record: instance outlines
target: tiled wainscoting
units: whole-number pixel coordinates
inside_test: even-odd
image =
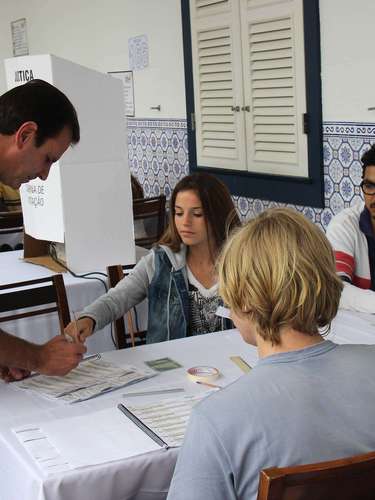
[[[359,186],[362,172],[360,161],[361,155],[375,140],[375,124],[365,123],[335,122],[324,122],[323,127],[323,138],[325,209],[320,209],[309,207],[289,205],[304,213],[310,219],[325,229],[333,215],[337,213],[344,208],[361,201],[361,194]],[[176,183],[189,172],[188,159],[187,136],[186,120],[173,120],[129,119],[128,127],[129,160],[132,173],[136,176],[144,188],[145,196],[156,196],[164,192],[168,198]],[[283,205],[275,202],[241,197],[233,197],[243,220],[253,217],[269,207]]]
[[[164,193],[168,199],[176,183],[189,172],[188,163],[188,150],[186,120],[172,120],[128,119],[128,148],[129,162],[132,174],[136,176],[143,187],[146,197],[157,196]]]

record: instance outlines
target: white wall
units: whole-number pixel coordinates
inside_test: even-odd
[[[138,117],[182,118],[186,117],[180,0],[65,0],[62,5],[59,0],[0,0],[0,60],[12,56],[10,22],[22,17],[27,18],[30,54],[51,53],[104,72],[128,69],[128,38],[143,34],[148,34],[150,48],[150,68],[134,73],[136,113]],[[375,17],[375,0],[320,0],[323,115],[323,121],[375,122],[375,111],[369,112],[367,108],[375,105],[375,92],[372,74],[374,65],[373,42],[373,25]],[[3,67],[0,63],[0,94],[6,90]],[[151,111],[149,107],[161,104],[161,112]]]
[[[62,3],[58,0],[0,0],[0,61],[8,57],[12,57],[11,22],[23,17],[27,18],[27,26],[30,55],[51,53],[102,72],[128,70],[128,38],[146,34],[149,42],[149,68],[134,72],[136,116],[154,118],[182,118],[186,117],[185,102],[182,38],[180,0],[66,0]],[[0,95],[6,90],[4,67],[0,62]],[[150,106],[161,105],[161,112],[150,110]]]
[[[368,111],[367,107],[375,107],[375,95],[374,72],[375,62],[374,47],[375,0],[320,0],[321,42],[322,75],[323,121],[375,122],[375,111]]]

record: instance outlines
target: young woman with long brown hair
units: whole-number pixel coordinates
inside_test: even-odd
[[[222,303],[218,293],[217,277],[215,270],[216,259],[229,232],[240,223],[229,192],[225,185],[211,174],[199,173],[184,177],[176,186],[172,194],[170,205],[170,220],[167,230],[155,248],[137,264],[132,273],[106,294],[98,299],[83,311],[76,324],[70,323],[65,332],[80,341],[119,317],[148,296],[149,305],[147,342],[151,343],[221,330],[229,327],[228,322],[215,314],[217,307]]]

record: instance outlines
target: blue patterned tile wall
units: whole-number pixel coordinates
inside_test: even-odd
[[[324,122],[323,127],[323,144],[325,209],[319,209],[305,206],[287,205],[295,208],[321,227],[325,229],[333,216],[343,209],[353,204],[360,202],[362,198],[359,185],[361,181],[362,171],[360,161],[362,154],[375,140],[375,124],[367,123],[335,122]],[[164,192],[168,198],[176,182],[189,173],[188,160],[187,135],[186,120],[171,120],[129,119],[128,126],[129,160],[132,173],[136,176],[144,188],[145,196],[156,196]],[[285,205],[271,201],[238,197],[234,197],[234,201],[243,220],[254,217],[267,208]]]
[[[128,119],[128,149],[129,163],[132,174],[136,176],[143,187],[146,197],[157,196],[164,193],[169,198],[172,191],[177,182],[189,173],[188,162],[187,126],[185,120],[172,120]]]

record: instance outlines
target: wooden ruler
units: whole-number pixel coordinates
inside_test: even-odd
[[[238,356],[231,356],[230,358],[240,369],[242,371],[245,373],[246,373],[250,372],[252,368],[242,357]]]

